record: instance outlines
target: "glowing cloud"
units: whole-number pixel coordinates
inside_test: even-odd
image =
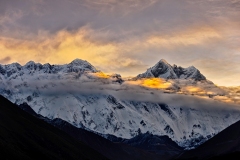
[[[131,86],[131,85],[142,86],[147,88],[154,89],[167,90],[171,88],[172,88],[172,83],[168,82],[163,79],[157,78],[144,78],[146,79],[141,79],[134,81],[126,81],[125,83]]]
[[[154,45],[169,46],[169,47],[173,45],[195,45],[205,43],[209,40],[219,38],[221,38],[220,34],[212,28],[206,28],[202,27],[204,28],[194,28],[194,30],[191,30],[183,32],[177,33],[176,35],[168,36],[152,36],[146,41],[150,44]]]
[[[167,88],[171,87],[172,84],[169,82],[167,82],[159,78],[152,78],[150,79],[145,79],[142,81],[142,85],[146,87],[160,89],[167,89]]]
[[[98,44],[88,40],[84,37],[90,36],[89,35],[90,30],[86,28],[83,28],[76,32],[68,32],[64,30],[60,31],[55,35],[51,35],[47,33],[40,32],[39,38],[33,41],[12,39],[8,38],[0,38],[0,52],[5,54],[0,54],[0,59],[4,59],[7,54],[11,59],[11,63],[16,61],[24,64],[30,60],[32,60],[43,63],[49,63],[47,62],[55,63],[59,63],[61,64],[70,62],[77,57],[81,57],[81,59],[86,59],[98,66],[103,64],[110,63],[113,55],[116,51],[116,47],[111,44]]]
[[[197,93],[202,92],[202,89],[198,87],[194,86],[188,86],[183,89],[186,91],[192,93]]]
[[[106,79],[110,78],[110,76],[105,74],[102,72],[98,72],[96,73],[92,73],[92,75],[98,78]]]

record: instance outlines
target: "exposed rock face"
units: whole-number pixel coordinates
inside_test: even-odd
[[[171,66],[166,60],[162,59],[157,63],[157,64],[150,68],[144,73],[138,75],[135,79],[144,78],[155,78],[174,79],[190,79],[198,81],[205,80],[206,80],[206,77],[200,73],[200,71],[193,66],[187,67],[189,68],[184,68],[180,66],[179,67],[176,65]]]

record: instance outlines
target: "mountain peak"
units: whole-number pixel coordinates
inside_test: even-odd
[[[162,59],[156,63],[152,68],[159,67],[163,65],[170,66],[172,66],[164,59]]]
[[[11,65],[18,66],[22,66],[18,63],[17,62],[10,64]]]
[[[136,77],[137,79],[142,78],[155,78],[174,79],[192,79],[197,81],[206,80],[205,76],[202,75],[198,69],[193,66],[186,68],[181,67],[174,64],[173,66],[169,64],[166,60],[162,59],[159,62],[152,67],[148,69],[145,73],[140,74]]]
[[[23,67],[23,68],[27,68],[29,70],[41,70],[42,68],[42,64],[38,63],[35,63],[34,61],[30,61],[26,63]]]
[[[88,62],[89,61],[78,59],[73,60],[69,65],[68,63],[68,68],[69,68],[68,72],[77,72],[81,71],[79,72],[85,71],[98,72],[98,70],[92,65]]]
[[[198,69],[194,66],[189,66],[188,69],[196,70]]]
[[[78,59],[76,59],[71,62],[72,63],[62,65],[58,65],[56,64],[52,65],[48,63],[43,64],[32,61],[27,62],[25,65],[21,66],[20,64],[16,63],[14,63],[6,65],[0,65],[0,73],[1,75],[5,75],[7,72],[7,76],[9,79],[19,77],[23,75],[21,74],[31,74],[31,76],[34,74],[38,75],[39,73],[44,74],[42,73],[51,74],[52,74],[73,73],[71,72],[79,73],[90,72],[94,73],[99,72],[101,71],[98,70],[92,65],[88,62],[84,60]]]
[[[154,77],[151,78],[157,78],[172,79],[176,79],[177,77],[173,70],[172,66],[166,61],[166,60],[162,59],[160,61],[148,70],[148,72],[149,70]]]
[[[84,60],[76,58],[77,59],[75,59],[69,64],[83,65],[81,64],[88,63],[86,60]]]
[[[168,64],[168,63],[165,59],[161,59],[158,63],[163,63]]]
[[[36,63],[34,61],[30,61],[28,62],[24,65],[25,67],[34,66]]]

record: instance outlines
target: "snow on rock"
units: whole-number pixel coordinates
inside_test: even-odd
[[[150,68],[144,73],[140,74],[135,78],[133,79],[148,78],[155,78],[174,79],[192,79],[197,81],[206,80],[206,79],[200,72],[200,71],[193,66],[191,66],[187,68],[183,68],[179,66],[179,67],[175,65],[171,66],[166,60],[162,59],[157,63],[157,64]]]
[[[180,103],[173,104],[166,100],[168,98],[159,99],[162,97],[160,93],[154,101],[143,98],[157,96],[151,91],[145,92],[141,92],[142,97],[132,98],[134,94],[139,92],[139,90],[133,90],[137,87],[128,86],[122,80],[120,75],[116,74],[103,78],[92,75],[102,73],[89,63],[85,61],[77,59],[69,64],[61,65],[40,64],[33,62],[29,62],[23,66],[16,63],[8,65],[0,65],[0,93],[14,103],[21,104],[25,102],[31,106],[34,111],[42,115],[51,119],[60,118],[70,123],[79,128],[83,127],[98,133],[107,135],[108,134],[129,139],[139,134],[148,132],[157,135],[166,135],[183,147],[189,149],[197,146],[240,119],[240,110],[227,104],[225,108],[222,107],[211,109],[211,105],[206,104],[203,108],[199,107],[194,107],[195,103],[188,103],[188,105],[184,105]],[[166,61],[162,60],[159,63],[140,76],[145,77],[149,76],[169,78],[174,78],[181,77],[185,79],[198,77],[200,72],[192,66],[186,69],[171,67]],[[169,97],[165,93],[164,96]],[[130,91],[129,95],[126,94]]]

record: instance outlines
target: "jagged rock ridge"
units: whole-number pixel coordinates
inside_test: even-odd
[[[61,74],[73,72],[77,73],[92,72],[92,73],[101,72],[98,70],[88,62],[83,60],[77,59],[76,59],[71,62],[72,63],[61,65],[52,65],[48,63],[41,65],[43,64],[32,62],[34,61],[30,61],[23,66],[17,63],[7,64],[9,65],[0,65],[0,74],[6,78],[9,79],[13,78],[13,79],[17,76],[22,76],[25,74],[31,74],[29,75],[38,74],[45,74],[43,73],[50,74]]]
[[[146,78],[155,78],[174,79],[190,79],[198,81],[205,80],[206,80],[206,78],[205,76],[201,74],[199,70],[193,66],[187,67],[189,68],[184,68],[180,66],[175,65],[171,66],[166,60],[162,59],[157,63],[157,64],[150,68],[144,73],[138,75],[135,79]]]

